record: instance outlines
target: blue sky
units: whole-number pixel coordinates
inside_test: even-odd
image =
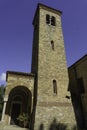
[[[31,57],[32,49],[33,31],[33,27],[32,22],[34,15],[38,2],[45,4],[59,10],[63,11],[62,20],[63,32],[65,44],[66,55],[67,61],[67,65],[69,66],[71,65],[80,58],[87,53],[87,0],[0,0],[0,84],[4,83],[5,78],[5,74],[7,70],[18,71],[26,72],[30,72],[31,68]]]

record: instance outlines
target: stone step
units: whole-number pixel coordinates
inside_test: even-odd
[[[30,130],[28,128],[24,128],[16,126],[17,125],[11,125],[13,126],[9,125],[6,125],[1,128],[0,129],[1,130]]]

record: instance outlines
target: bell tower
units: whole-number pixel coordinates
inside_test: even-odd
[[[38,5],[33,22],[34,28],[33,46],[32,55],[32,66],[31,71],[36,74],[36,78],[34,92],[34,106],[36,110],[35,115],[35,119],[34,130],[38,130],[40,125],[43,124],[43,127],[45,127],[45,130],[47,130],[50,126],[54,119],[59,122],[62,123],[66,124],[75,123],[74,114],[71,102],[71,99],[69,99],[65,98],[70,96],[67,96],[67,91],[69,83],[69,79],[67,70],[65,54],[64,43],[63,35],[62,31],[61,18],[62,12],[58,10],[51,8],[42,4],[38,4]]]

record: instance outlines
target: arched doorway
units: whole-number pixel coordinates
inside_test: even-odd
[[[9,114],[10,119],[9,120],[11,125],[19,125],[19,122],[17,118],[24,113],[26,113],[28,116],[30,120],[31,112],[32,99],[32,95],[30,91],[27,87],[22,86],[18,86],[14,88],[13,88],[10,93],[9,96],[7,105],[6,109],[6,113]]]
[[[12,102],[11,113],[11,119],[10,123],[13,124],[14,124],[18,125],[19,123],[18,119],[17,119],[20,114],[21,114],[22,106],[22,102],[23,100],[21,95],[16,95],[13,100]]]

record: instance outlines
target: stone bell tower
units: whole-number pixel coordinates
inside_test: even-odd
[[[31,71],[36,74],[36,78],[34,92],[34,106],[36,110],[35,111],[35,119],[34,130],[38,130],[40,125],[44,125],[43,126],[45,129],[46,130],[50,127],[51,124],[54,120],[60,122],[61,123],[68,124],[72,123],[73,124],[75,123],[74,114],[72,106],[70,97],[66,94],[68,94],[67,89],[68,89],[69,81],[66,63],[65,52],[64,46],[64,42],[62,30],[61,19],[62,12],[58,10],[51,8],[42,4],[38,4],[38,5],[33,22],[34,28],[33,46],[32,59],[32,66]]]

